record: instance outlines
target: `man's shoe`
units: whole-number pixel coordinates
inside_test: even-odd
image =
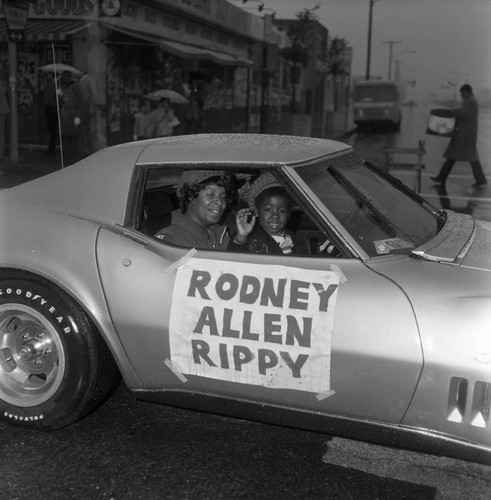
[[[481,183],[476,183],[478,182],[474,183],[473,182],[472,186],[478,188],[483,188],[487,186],[487,182]]]
[[[430,177],[431,180],[435,183],[439,185],[443,185],[442,186],[446,183],[437,177]]]

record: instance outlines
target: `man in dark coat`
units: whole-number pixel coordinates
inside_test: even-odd
[[[61,123],[64,159],[67,166],[82,159],[96,151],[95,136],[96,132],[95,113],[95,105],[96,93],[94,81],[86,72],[81,75],[77,75],[75,81],[64,94],[63,105],[61,112]]]
[[[477,150],[478,120],[478,104],[473,94],[472,86],[465,84],[460,89],[462,103],[460,108],[452,110],[456,119],[455,128],[449,144],[443,156],[446,160],[437,176],[430,179],[438,184],[444,185],[456,161],[466,161],[471,164],[473,175],[475,180],[474,187],[483,187],[487,185],[487,181],[480,162]]]

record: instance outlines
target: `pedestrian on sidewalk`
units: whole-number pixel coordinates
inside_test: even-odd
[[[171,136],[174,132],[174,128],[180,124],[180,120],[176,117],[168,99],[163,98],[158,102],[158,107],[154,110],[154,114],[156,123],[155,128],[155,137],[160,137]]]
[[[483,187],[487,185],[487,181],[480,162],[477,149],[478,119],[479,110],[477,101],[474,96],[472,87],[468,84],[464,84],[459,89],[461,94],[462,102],[460,107],[452,110],[453,115],[456,119],[454,131],[449,144],[443,156],[447,159],[442,166],[439,173],[436,177],[430,177],[432,181],[439,185],[445,185],[448,177],[454,165],[457,161],[470,162],[475,182],[473,187]]]
[[[155,134],[156,120],[156,116],[151,107],[150,101],[144,98],[141,98],[139,111],[134,114],[133,140],[143,140],[153,138]]]
[[[98,149],[97,144],[96,102],[97,98],[97,89],[95,81],[92,76],[89,75],[87,71],[84,71],[81,77],[75,80],[73,87],[73,92],[80,103],[81,112],[79,116],[80,120],[81,130],[78,139],[78,145],[79,155],[83,158],[93,153]]]
[[[10,108],[8,103],[7,92],[7,80],[8,68],[4,65],[0,67],[0,161],[6,160],[6,130],[7,116],[10,112]]]

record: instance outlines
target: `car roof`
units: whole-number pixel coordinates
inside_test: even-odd
[[[193,168],[215,165],[240,166],[271,166],[290,165],[318,160],[324,157],[351,152],[351,146],[339,142],[316,138],[254,134],[198,134],[131,142],[105,148],[77,163],[55,172],[12,188],[0,192],[0,203],[7,207],[23,206],[45,211],[49,211],[108,224],[123,224],[128,195],[136,166],[175,164],[183,164]]]
[[[138,160],[138,164],[160,163],[164,162],[194,164],[209,163],[238,164],[242,165],[255,164],[290,165],[307,162],[314,161],[322,157],[351,150],[351,146],[340,142],[319,138],[263,134],[245,134],[204,134],[176,136],[154,141],[143,151]]]

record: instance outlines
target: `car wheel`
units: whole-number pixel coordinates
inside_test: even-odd
[[[117,367],[105,343],[84,311],[64,292],[45,280],[30,274],[1,271],[0,276],[0,419],[28,427],[52,430],[64,427],[81,418],[94,409],[107,397],[119,379]]]

